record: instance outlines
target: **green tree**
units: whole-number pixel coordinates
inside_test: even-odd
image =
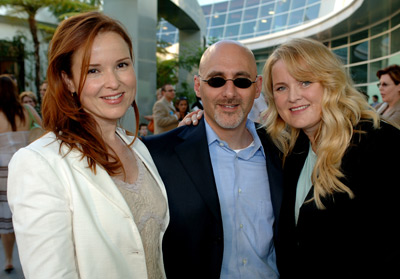
[[[180,55],[172,54],[165,48],[171,45],[166,42],[157,42],[157,87],[158,88],[165,84],[176,84],[179,82],[181,90],[176,93],[178,98],[184,96],[188,98],[190,103],[194,102],[195,98],[194,94],[189,94],[194,90],[191,88],[189,88],[189,84],[184,81],[179,81],[179,67],[186,70],[189,72],[194,73],[198,68],[199,63],[202,55],[206,48],[206,47],[197,46],[197,45],[186,46],[184,51]],[[172,56],[172,59],[162,59],[162,57],[166,55]]]
[[[34,47],[35,80],[35,85],[38,93],[41,81],[40,78],[40,57],[39,53],[40,43],[38,37],[38,26],[35,17],[39,10],[49,8],[59,19],[63,14],[64,16],[66,11],[70,13],[87,11],[97,9],[94,5],[99,3],[100,1],[83,1],[59,0],[56,4],[54,0],[0,0],[0,6],[7,7],[11,12],[11,14],[26,14],[29,27]],[[41,104],[40,94],[38,94],[38,100]]]

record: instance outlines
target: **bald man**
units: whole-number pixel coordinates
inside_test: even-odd
[[[255,124],[247,118],[254,101],[260,94],[262,86],[262,77],[258,76],[256,63],[252,52],[240,43],[233,41],[221,41],[209,47],[201,58],[198,75],[194,77],[194,90],[203,103],[204,117],[197,126],[185,126],[157,136],[145,138],[144,142],[148,147],[167,189],[170,211],[170,223],[163,240],[163,254],[167,278],[223,278],[236,279],[278,278],[275,257],[274,241],[281,198],[281,164],[277,151],[263,129],[256,130]]]

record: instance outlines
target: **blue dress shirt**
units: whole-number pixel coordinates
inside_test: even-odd
[[[220,279],[279,278],[276,263],[275,250],[273,242],[273,229],[274,217],[270,193],[268,176],[266,166],[265,154],[253,122],[248,119],[246,123],[246,127],[253,137],[253,143],[248,147],[239,151],[232,150],[225,141],[221,141],[205,120],[206,131],[211,160],[221,208],[224,236],[224,252]]]

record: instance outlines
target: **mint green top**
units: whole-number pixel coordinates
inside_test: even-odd
[[[310,144],[308,156],[307,157],[301,172],[298,182],[296,192],[295,212],[296,226],[298,220],[300,208],[304,202],[306,197],[310,190],[312,185],[311,178],[314,167],[317,159],[317,155],[314,153]]]

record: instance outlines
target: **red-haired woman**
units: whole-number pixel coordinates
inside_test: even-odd
[[[69,18],[60,24],[51,42],[49,52],[49,65],[47,73],[48,86],[43,102],[43,122],[48,134],[15,154],[10,164],[9,185],[9,197],[22,267],[26,278],[165,278],[161,248],[162,238],[169,220],[165,188],[147,149],[142,142],[129,135],[122,129],[117,127],[118,119],[123,116],[129,107],[134,103],[135,111],[136,81],[131,41],[123,27],[116,21],[100,13],[92,12]]]

